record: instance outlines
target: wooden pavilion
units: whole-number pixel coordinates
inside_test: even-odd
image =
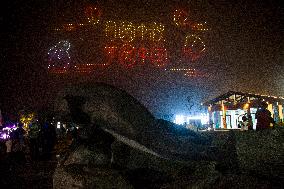
[[[254,129],[256,124],[255,113],[261,102],[266,102],[268,105],[268,110],[271,112],[272,116],[277,123],[283,120],[283,113],[284,97],[280,97],[264,95],[231,91],[228,92],[208,101],[201,104],[208,107],[209,117],[209,121],[214,128],[215,129],[221,128],[226,129],[238,129],[238,123],[243,115],[250,115],[253,123]]]

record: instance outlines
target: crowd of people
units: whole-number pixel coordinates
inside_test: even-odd
[[[256,125],[256,129],[257,131],[262,130],[269,129],[274,127],[276,123],[273,118],[270,111],[267,109],[268,105],[267,103],[263,102],[261,102],[257,110],[255,116],[256,121],[257,119]],[[253,130],[253,126],[252,117],[251,115],[243,115],[241,121],[239,121],[239,129],[240,127],[242,131],[250,130]],[[281,126],[283,123],[281,119],[279,125]]]
[[[6,152],[0,154],[0,158],[4,155],[10,164],[13,165],[16,163],[30,163],[42,159],[51,159],[57,139],[64,135],[69,137],[68,141],[72,141],[72,144],[76,144],[78,140],[78,131],[75,125],[70,124],[69,129],[62,127],[59,129],[56,128],[56,124],[54,122],[45,120],[40,122],[36,119],[35,119],[27,125],[21,123],[17,123],[17,126],[11,130],[8,137],[0,143],[0,148],[1,152]],[[261,130],[273,128],[270,126],[276,123],[271,116],[270,110],[267,110],[267,105],[264,101],[259,107],[255,115],[257,121],[256,126],[256,130]],[[242,121],[239,122],[239,126],[243,131],[248,130],[253,130],[252,118],[250,114],[242,116]],[[2,126],[4,126],[0,125],[0,130]],[[284,123],[281,121],[282,125]]]
[[[51,159],[57,136],[56,135],[56,130],[55,125],[51,123],[45,122],[41,124],[36,120],[29,124],[27,128],[24,128],[24,125],[22,123],[18,123],[16,128],[11,130],[8,137],[4,140],[2,140],[1,145],[1,151],[6,153],[1,153],[2,158],[6,159],[10,167],[11,171],[15,165],[24,164],[28,164],[41,159],[45,159],[46,160]]]

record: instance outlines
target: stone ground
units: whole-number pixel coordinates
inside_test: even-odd
[[[20,189],[27,189],[25,188],[34,189],[48,189],[52,188],[52,176],[54,172],[57,162],[56,160],[43,160],[35,161],[29,164],[25,163],[17,164],[12,168],[11,167],[7,161],[6,158],[1,158],[0,165],[0,181],[1,185],[0,188],[5,189],[11,189],[15,188]]]
[[[284,188],[283,165],[283,155],[281,148],[283,144],[283,130],[272,130],[274,131],[261,132],[235,133],[236,143],[235,142],[236,149],[226,149],[221,146],[227,146],[228,138],[228,132],[220,133],[221,132],[207,133],[205,134],[213,135],[215,139],[213,143],[221,148],[224,152],[218,159],[222,159],[223,165],[213,161],[199,161],[191,162],[192,169],[180,167],[173,164],[175,162],[160,162],[154,158],[150,158],[148,164],[144,162],[144,156],[138,153],[132,155],[132,157],[146,169],[136,169],[120,171],[109,169],[103,169],[100,171],[106,175],[113,175],[117,172],[128,180],[130,185],[134,188],[142,189],[147,188],[165,188],[169,189],[176,188],[180,189],[187,188],[205,189],[234,188],[265,189],[276,188]],[[29,163],[19,163],[12,167],[9,164],[2,150],[0,156],[0,189],[9,189],[34,189],[49,189],[53,188],[53,174],[57,165],[57,160],[54,155],[48,160],[43,159]],[[239,171],[226,170],[224,165],[231,166],[236,169],[233,165],[239,166]],[[57,153],[66,151],[65,144],[58,145],[61,150],[57,149]],[[153,171],[157,166],[163,168],[163,172]],[[225,152],[234,150],[237,153],[225,153]],[[238,159],[231,158],[232,154],[234,156],[238,155]],[[171,173],[169,178],[163,173]],[[226,162],[225,159],[233,160],[233,162]]]
[[[163,183],[159,183],[160,179],[158,179],[159,175],[154,176],[148,173],[146,174],[137,173],[136,175],[132,173],[132,178],[129,178],[135,183],[131,183],[134,188],[145,188],[145,186],[149,186],[146,188],[161,188],[160,185],[163,188],[231,188],[260,188],[264,189],[275,188],[282,188],[283,186],[280,182],[276,183],[272,183],[265,178],[262,180],[251,175],[231,174],[218,174],[214,176],[212,174],[209,179],[209,177],[205,175],[199,175],[198,178],[195,178],[186,174],[178,176],[175,181],[168,182],[164,180]],[[42,160],[27,164],[16,165],[14,169],[11,170],[4,157],[0,161],[0,177],[1,189],[43,189],[49,189],[53,188],[52,178],[57,162],[56,160]],[[154,180],[150,178],[158,177]],[[144,175],[142,179],[141,175]],[[154,181],[156,183],[150,183]],[[158,184],[158,186],[154,186]]]

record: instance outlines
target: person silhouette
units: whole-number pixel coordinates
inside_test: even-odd
[[[275,123],[272,117],[271,116],[271,112],[267,109],[268,105],[266,102],[261,102],[261,103],[257,111],[256,112],[255,118],[257,119],[256,130],[262,130],[270,128],[270,124],[273,123],[273,124]]]

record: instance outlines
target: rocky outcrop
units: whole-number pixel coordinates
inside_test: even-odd
[[[238,188],[242,187],[251,188],[280,188],[283,180],[283,160],[283,129],[241,132],[237,131],[221,132],[208,132],[198,133],[178,127],[173,123],[163,120],[158,120],[138,101],[124,91],[111,86],[100,83],[68,87],[60,92],[55,104],[56,110],[62,115],[69,115],[70,121],[76,122],[78,126],[83,128],[80,141],[59,163],[54,174],[53,181],[54,188]]]
[[[55,103],[55,110],[61,114],[70,115],[71,120],[80,119],[85,123],[86,120],[90,120],[90,124],[96,124],[101,128],[116,133],[140,144],[152,151],[157,153],[166,158],[171,158],[179,156],[181,160],[184,159],[191,159],[198,153],[204,149],[198,147],[201,147],[205,144],[210,144],[211,141],[207,138],[197,133],[181,128],[174,124],[163,120],[156,120],[152,114],[137,100],[129,94],[122,90],[102,83],[94,83],[92,84],[88,84],[68,87],[59,93]],[[93,132],[91,128],[89,133]],[[69,106],[75,106],[72,108]]]

